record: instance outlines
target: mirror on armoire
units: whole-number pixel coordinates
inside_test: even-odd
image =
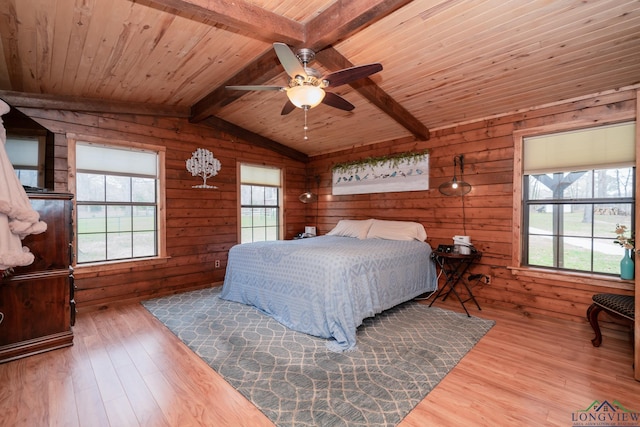
[[[1,116],[6,132],[7,139],[5,145],[5,149],[13,167],[24,187],[29,190],[47,189],[51,190],[54,186],[53,167],[53,156],[54,134],[7,102],[10,108],[9,112]]]

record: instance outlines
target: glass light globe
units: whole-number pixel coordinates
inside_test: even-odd
[[[324,98],[325,94],[324,90],[320,87],[309,85],[303,85],[301,86],[295,86],[287,90],[287,95],[289,99],[296,107],[301,108],[307,107],[312,108],[320,104]]]

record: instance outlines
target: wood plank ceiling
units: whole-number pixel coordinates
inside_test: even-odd
[[[211,125],[298,158],[399,138],[427,139],[432,129],[629,86],[640,84],[640,1],[634,0],[413,0],[227,0],[0,0],[0,96],[13,104],[86,111],[123,112],[189,117],[192,121]],[[353,65],[380,62],[385,69],[371,77],[332,90],[357,106],[351,113],[322,105],[308,111],[309,140],[303,140],[304,111],[297,109],[285,117],[279,114],[287,98],[283,92],[243,92],[224,90],[227,84],[287,85],[288,78],[271,47],[274,41],[287,43],[295,50],[304,46],[317,52],[316,61],[310,65],[324,74]]]

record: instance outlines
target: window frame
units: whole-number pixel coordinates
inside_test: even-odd
[[[559,276],[569,279],[578,277],[581,283],[617,289],[634,290],[634,284],[606,274],[528,266],[523,264],[523,243],[524,217],[523,213],[524,205],[524,169],[523,165],[524,145],[525,138],[547,134],[565,132],[580,129],[590,128],[632,121],[636,123],[636,140],[638,136],[639,130],[638,122],[635,118],[630,118],[599,122],[595,127],[593,123],[573,122],[516,130],[512,133],[514,145],[513,166],[513,199],[511,264],[508,268],[513,274],[542,279],[557,280]],[[637,203],[640,186],[636,179],[635,197]],[[636,155],[636,172],[637,174],[640,156]],[[616,235],[611,235],[613,240]],[[636,208],[636,217],[638,212]]]
[[[531,221],[531,208],[537,206],[561,206],[562,212],[554,210],[554,215],[564,216],[564,210],[570,206],[591,206],[591,210],[598,205],[607,205],[618,204],[631,205],[631,229],[634,229],[635,201],[633,197],[602,198],[594,194],[589,198],[565,198],[531,199],[526,195],[529,188],[529,183],[526,177],[539,174],[531,174],[523,173],[522,186],[523,184],[522,216],[523,232],[521,236],[522,242],[521,257],[530,261],[522,266],[537,268],[544,268],[559,272],[568,271],[591,274],[599,274],[610,276],[615,274],[593,271],[595,252],[591,251],[591,271],[555,266],[539,266],[532,263],[529,254],[529,245],[531,237],[540,235],[530,231],[529,225]],[[590,240],[592,249],[594,244],[605,239],[610,242],[613,235],[604,237],[593,235],[596,222],[596,213],[591,214],[591,235],[579,236],[572,236],[569,232],[559,231],[565,228],[554,219],[553,224],[554,231],[558,231],[558,234],[547,235],[553,238],[554,244],[559,249],[570,242],[571,238],[586,239]],[[552,261],[556,263],[564,259],[564,253],[555,252],[556,258]],[[588,169],[584,172],[592,172],[615,169],[613,167],[603,168],[598,167],[597,169]],[[615,225],[611,225],[611,231],[615,230]],[[591,184],[595,183],[591,174]],[[632,176],[633,182],[635,187],[635,176]],[[629,169],[635,170],[634,166],[629,166]],[[566,172],[560,172],[561,176]]]
[[[137,149],[156,152],[158,156],[157,213],[157,228],[156,232],[157,246],[157,255],[146,257],[91,262],[79,264],[74,256],[73,264],[74,268],[82,272],[103,271],[107,268],[119,269],[133,266],[152,265],[165,262],[168,258],[166,251],[166,174],[165,169],[166,147],[133,141],[116,140],[84,135],[67,134],[68,148],[68,165],[69,169],[68,182],[69,191],[76,195],[76,147],[79,142],[91,143],[108,147],[130,149]],[[77,200],[74,196],[73,222],[74,226],[73,247],[74,253],[77,253]]]
[[[284,173],[284,168],[274,165],[258,164],[247,162],[237,162],[237,180],[238,184],[237,189],[238,211],[237,230],[237,242],[242,244],[242,208],[276,208],[278,212],[277,217],[278,224],[277,229],[277,240],[283,240],[284,236],[284,184],[285,180]],[[258,205],[244,206],[242,203],[242,185],[263,186],[261,187],[277,188],[277,194],[278,202],[277,206],[265,205]],[[246,183],[242,181],[242,176],[241,169],[242,165],[260,168],[275,169],[279,171],[280,177],[280,185],[278,186],[248,182]]]

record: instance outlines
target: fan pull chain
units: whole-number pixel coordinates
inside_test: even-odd
[[[304,134],[304,140],[308,140],[307,132],[308,128],[307,119],[307,113],[309,108],[304,108],[304,128],[303,126]]]

